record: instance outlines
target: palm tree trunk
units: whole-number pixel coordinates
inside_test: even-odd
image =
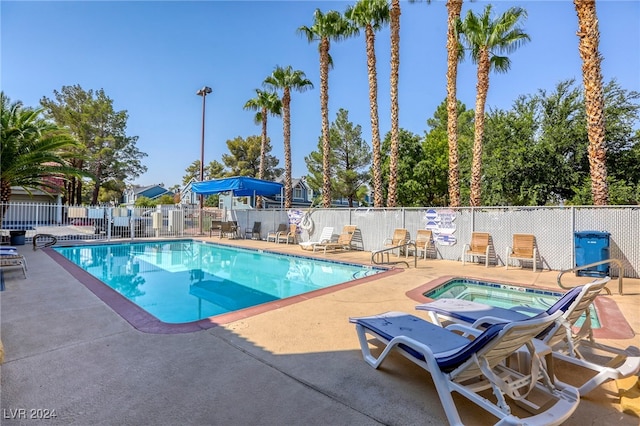
[[[329,98],[328,91],[329,54],[330,43],[328,38],[324,37],[320,42],[320,72],[321,88],[320,92],[321,102],[322,131],[323,161],[323,207],[328,208],[331,206],[331,171],[330,167],[331,149],[329,135],[328,98]]]
[[[369,87],[370,115],[372,138],[373,160],[374,207],[383,207],[383,198],[381,168],[381,153],[378,117],[377,100],[377,78],[376,67],[375,44],[375,35],[371,25],[367,25],[365,30],[366,34],[366,46]]]
[[[283,91],[282,103],[283,105],[283,128],[285,168],[285,200],[284,207],[288,209],[292,207],[292,171],[291,156],[290,133],[290,91],[289,87],[285,87]]]
[[[475,126],[473,151],[472,169],[470,191],[470,206],[477,207],[481,205],[481,188],[483,137],[484,127],[485,107],[489,84],[489,77],[490,67],[489,52],[487,48],[483,48],[479,55],[477,75],[477,95],[475,109]]]
[[[398,83],[399,68],[400,18],[401,12],[399,0],[392,0],[390,14],[391,50],[390,94],[391,106],[391,144],[387,206],[394,207],[397,205],[397,177],[398,161],[399,139],[399,120]]]
[[[265,166],[266,160],[267,134],[267,120],[268,112],[267,108],[262,108],[262,124],[261,147],[260,157],[259,172],[259,179],[264,179]],[[263,204],[262,201],[262,197],[258,196],[256,200],[256,208],[261,209]]]
[[[607,180],[606,153],[604,115],[604,102],[601,67],[601,56],[599,52],[599,31],[595,0],[573,0],[578,18],[579,53],[582,60],[582,69],[586,112],[587,116],[588,152],[591,180],[591,188],[594,205],[607,205],[609,199]]]
[[[460,207],[460,202],[459,159],[458,158],[457,111],[457,99],[456,89],[458,57],[458,38],[455,31],[456,21],[460,16],[462,5],[462,0],[447,0],[446,5],[448,13],[447,46],[447,114],[448,118],[447,125],[448,142],[449,150],[449,173],[448,177],[449,185],[449,202],[451,207]]]
[[[1,204],[0,213],[0,224],[2,224],[3,219],[8,208],[11,195],[12,194],[11,185],[9,181],[2,179],[0,182],[0,206]]]
[[[75,198],[75,204],[77,205],[82,204],[82,185],[83,187],[82,179],[76,179],[76,183],[75,190],[76,191]]]

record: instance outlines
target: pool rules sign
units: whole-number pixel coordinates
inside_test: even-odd
[[[438,210],[430,209],[425,212],[425,228],[432,231],[434,238],[434,242],[440,245],[446,246],[455,245],[457,241],[454,235],[456,228],[455,220],[456,218],[456,212],[449,209]]]

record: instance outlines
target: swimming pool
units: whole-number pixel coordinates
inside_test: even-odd
[[[515,306],[526,306],[542,310],[546,310],[558,300],[564,294],[560,292],[523,287],[507,284],[496,283],[466,278],[454,278],[435,288],[424,293],[424,296],[432,299],[453,298],[467,300],[503,308],[509,308]],[[592,328],[600,328],[600,323],[596,309],[590,309]],[[581,325],[585,318],[580,318],[575,325]]]
[[[55,248],[57,252],[162,322],[174,324],[186,323],[306,293],[377,274],[386,269],[346,263],[320,260],[188,240],[172,241],[72,246]]]

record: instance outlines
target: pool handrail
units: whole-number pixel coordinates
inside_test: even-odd
[[[571,289],[571,287],[567,287],[562,284],[561,279],[564,274],[568,272],[574,272],[596,266],[609,263],[614,263],[618,266],[619,270],[618,283],[618,291],[619,295],[624,295],[623,290],[623,275],[622,271],[623,267],[622,262],[618,259],[613,258],[609,259],[602,260],[585,265],[581,265],[570,269],[562,270],[558,273],[557,279],[557,283],[559,287],[566,290]],[[604,288],[608,295],[612,294],[609,288],[606,287]]]
[[[57,238],[55,235],[49,234],[37,234],[33,237],[32,241],[33,251],[35,251],[39,248],[51,247],[57,243]],[[38,243],[38,238],[45,238],[50,240],[43,243]]]
[[[411,267],[407,261],[400,260],[394,261],[390,261],[389,256],[389,252],[399,249],[405,248],[405,253],[409,247],[413,247],[415,253],[416,248],[416,244],[412,241],[408,241],[408,242],[398,245],[372,251],[371,258],[371,263],[376,265],[393,264],[403,263],[407,265],[407,268]],[[414,258],[414,268],[417,268],[417,254]],[[378,257],[380,257],[381,261],[377,261]],[[387,261],[384,260],[386,253]]]

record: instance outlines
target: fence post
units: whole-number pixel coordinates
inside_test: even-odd
[[[106,233],[107,241],[111,241],[111,236],[112,226],[111,226],[113,219],[113,207],[109,207],[108,209],[107,207],[106,221],[106,225],[105,223],[106,229]]]

